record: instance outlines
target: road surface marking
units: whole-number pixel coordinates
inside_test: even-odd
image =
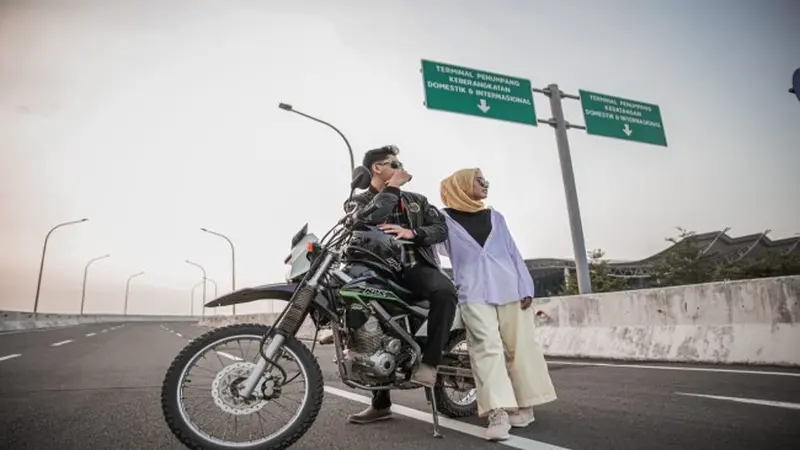
[[[217,354],[226,358],[229,359],[236,361],[242,361],[243,359],[233,355],[231,355],[227,353],[219,351],[216,351]]]
[[[690,393],[674,392],[678,395],[697,397],[720,400],[724,400],[757,405],[777,407],[791,409],[796,409],[800,410],[800,404],[796,403],[782,402],[757,399],[732,397]]]
[[[21,356],[21,354],[10,354],[12,355],[8,355],[1,357],[0,356],[0,361],[10,360],[11,359]]]
[[[496,442],[498,444],[525,450],[568,450],[565,448],[518,436],[512,435],[509,440]],[[440,416],[439,421],[440,427],[453,430],[485,440],[485,428],[470,424],[461,422],[445,417]],[[399,405],[393,403],[392,408],[393,413],[431,424],[433,424],[431,412],[425,412]],[[329,393],[334,395],[367,405],[371,404],[370,398],[347,391],[328,386],[324,386],[324,390]]]
[[[96,333],[92,332],[94,333],[89,333],[84,336],[88,337],[91,337],[96,335]]]
[[[649,365],[627,364],[598,363],[584,362],[555,361],[546,361],[550,364],[554,364],[584,366],[610,367],[619,368],[649,369],[656,370],[696,371],[705,372],[730,373],[743,374],[767,375],[797,377],[800,377],[800,373],[768,371],[745,370],[733,369],[710,368],[690,367],[667,366]]]
[[[74,340],[68,339],[70,340],[66,340],[51,344],[51,346],[57,347],[71,342]]]
[[[101,333],[105,333],[109,330],[105,329],[104,329],[101,331]]]
[[[179,333],[176,332],[175,334],[179,337],[183,337],[183,335]]]

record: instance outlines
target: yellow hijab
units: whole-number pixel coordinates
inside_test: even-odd
[[[477,168],[460,169],[442,181],[440,191],[441,199],[444,205],[455,210],[465,212],[476,212],[486,208],[482,200],[477,200],[473,198],[474,184],[475,177],[479,169]]]

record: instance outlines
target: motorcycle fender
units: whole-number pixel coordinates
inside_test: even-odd
[[[217,298],[207,303],[204,307],[222,307],[262,300],[271,299],[288,301],[291,297],[297,287],[297,283],[275,283],[271,284],[245,288],[227,294]]]
[[[289,301],[297,288],[298,283],[276,283],[241,289],[230,293],[216,299],[206,304],[205,307],[221,307],[261,300],[278,300]],[[335,313],[332,311],[330,301],[321,293],[317,293],[313,305],[320,309],[330,316],[335,317]]]
[[[452,326],[451,331],[463,329],[465,328],[461,314],[460,304],[456,308],[455,318]],[[425,320],[415,335],[415,337],[427,337],[427,320]]]

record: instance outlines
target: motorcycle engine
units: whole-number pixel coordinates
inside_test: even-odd
[[[396,360],[402,346],[399,339],[386,335],[379,321],[366,306],[354,303],[347,308],[344,316],[345,324],[349,337],[345,362],[346,370],[354,380],[366,384],[377,381],[382,381],[394,373],[397,364]]]

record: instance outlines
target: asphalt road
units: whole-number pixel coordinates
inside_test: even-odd
[[[326,389],[323,409],[311,430],[292,449],[464,449],[509,448],[532,449],[559,448],[576,449],[797,449],[800,441],[800,371],[772,368],[639,364],[554,360],[549,367],[560,399],[536,409],[536,422],[527,429],[514,431],[515,439],[494,445],[481,439],[484,423],[474,417],[460,422],[442,418],[444,440],[432,439],[429,409],[420,390],[395,394],[396,416],[392,421],[363,426],[346,424],[345,415],[359,411],[367,397],[338,383],[330,346],[315,349],[325,375]],[[188,323],[129,323],[121,325],[90,325],[40,331],[0,333],[0,449],[148,449],[183,449],[167,428],[162,417],[159,402],[160,385],[169,363],[187,342],[207,330]]]

